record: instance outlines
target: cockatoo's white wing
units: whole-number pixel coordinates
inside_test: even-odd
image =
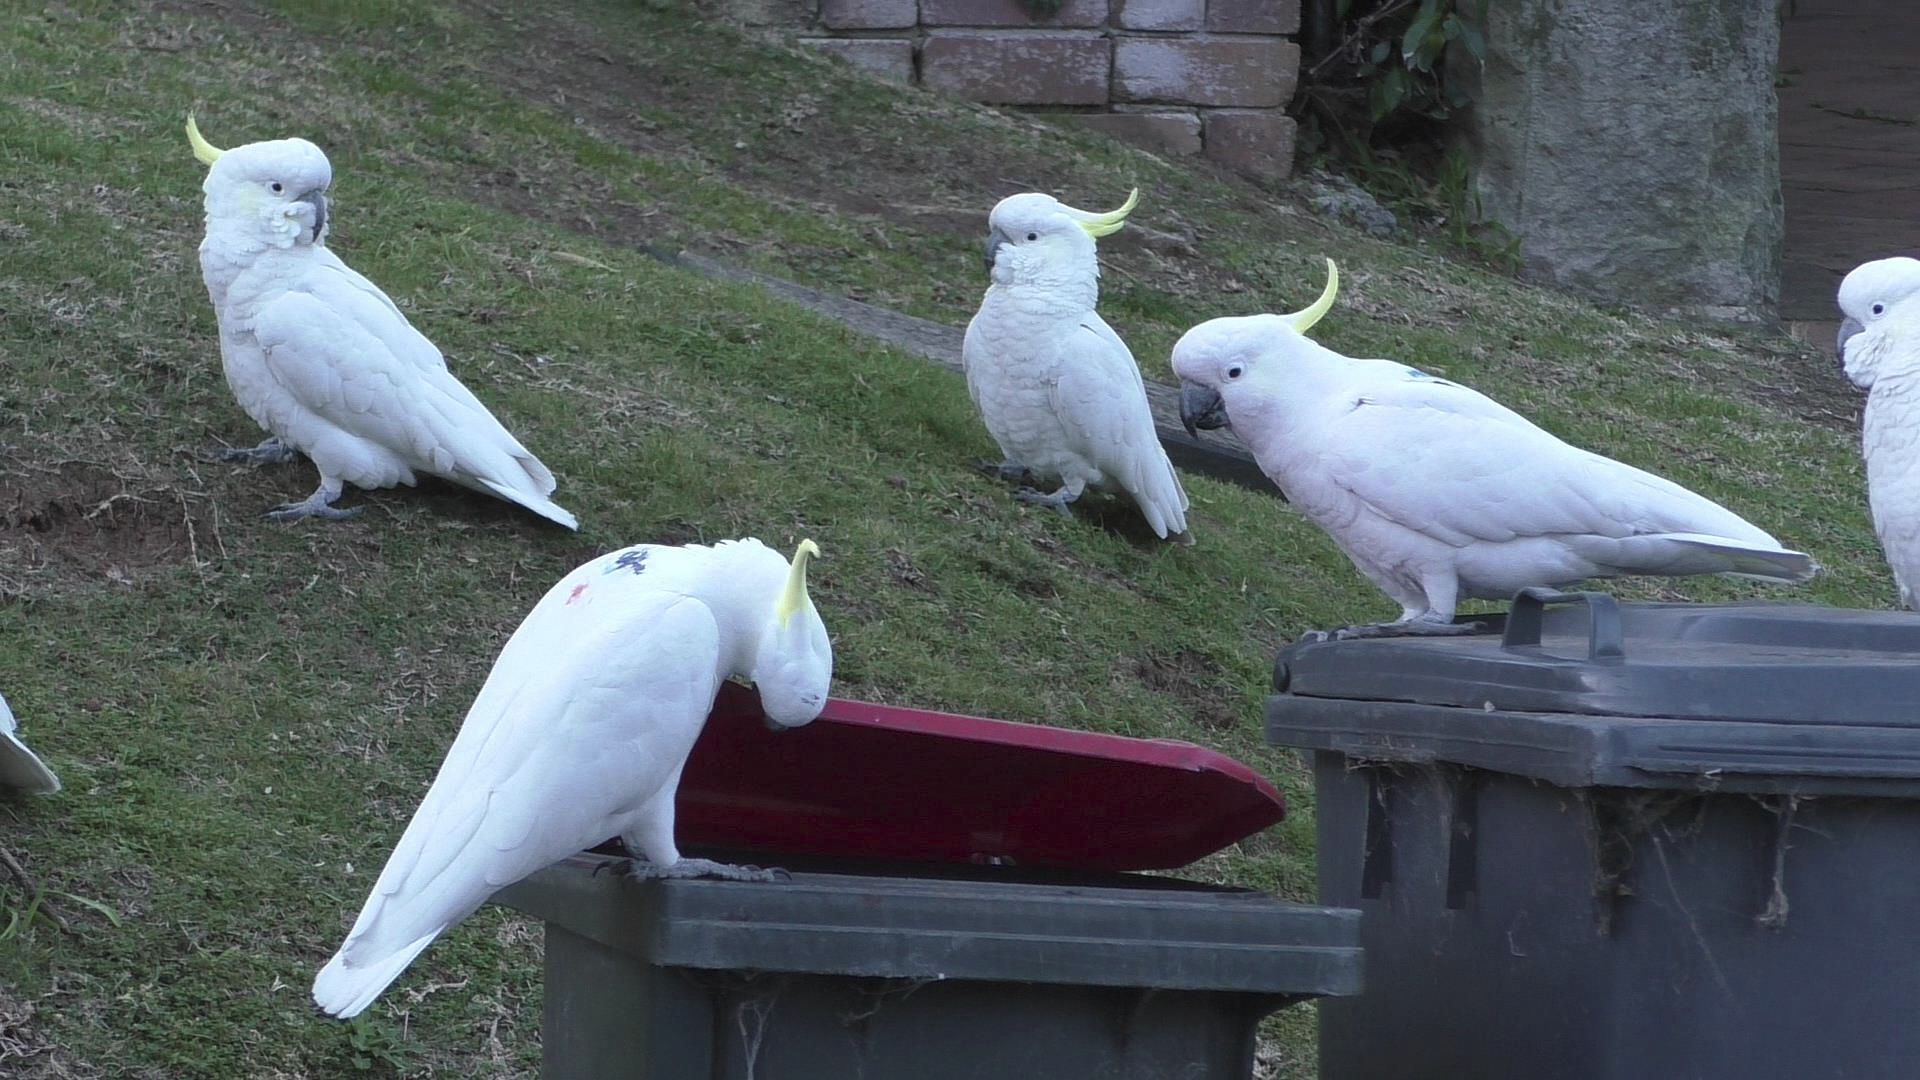
[[[4,697],[0,695],[0,787],[46,794],[60,791],[60,783],[57,777],[16,735],[17,723]]]
[[[398,462],[498,495],[572,528],[575,518],[546,497],[556,486],[551,472],[505,430],[480,401],[446,369],[441,353],[403,318],[389,299],[368,281],[335,260],[316,264],[295,286],[261,306],[251,325],[272,378],[317,422],[313,431],[298,431],[299,417],[286,434],[320,461],[355,462],[375,477]],[[355,480],[353,468],[344,468],[345,478]]]
[[[1159,441],[1138,364],[1117,334],[1099,316],[1091,315],[1080,322],[1064,344],[1074,355],[1054,387],[1052,403],[1074,449],[1133,495],[1157,536],[1185,532],[1188,499]]]
[[[1351,399],[1319,429],[1314,449],[1333,482],[1396,523],[1456,546],[1540,536],[1625,536],[1667,533],[1701,534],[1771,548],[1779,546],[1770,536],[1730,511],[1678,485],[1628,465],[1573,447],[1476,391],[1397,365],[1367,369]]]
[[[668,589],[620,589],[622,576],[601,577],[594,563],[570,575],[540,602],[507,644],[467,717],[436,778],[391,856],[343,946],[315,979],[314,998],[330,1014],[352,1016],[370,1003],[435,936],[477,908],[494,891],[562,858],[610,838],[677,776],[718,691],[718,627],[704,603]]]

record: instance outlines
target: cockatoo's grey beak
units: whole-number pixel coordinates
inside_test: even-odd
[[[1220,395],[1215,389],[1183,380],[1181,387],[1181,419],[1186,430],[1190,436],[1196,436],[1199,429],[1215,429],[1227,426],[1228,421]]]
[[[1847,317],[1840,323],[1836,340],[1835,351],[1836,362],[1844,369],[1846,356],[1846,347],[1849,339],[1863,331],[1863,327],[1858,321],[1851,317]]]
[[[1000,248],[1010,243],[1005,235],[996,229],[990,232],[984,243],[983,249],[985,268],[990,274],[994,267],[997,257],[997,253]]]
[[[311,239],[317,243],[326,228],[328,209],[328,201],[324,193],[320,191],[314,191],[301,196],[299,200],[307,203],[314,208],[314,222]]]

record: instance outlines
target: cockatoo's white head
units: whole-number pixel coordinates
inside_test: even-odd
[[[1212,319],[1189,329],[1176,343],[1171,356],[1173,370],[1181,382],[1181,416],[1188,433],[1227,426],[1236,414],[1246,420],[1247,408],[1236,409],[1236,401],[1248,399],[1284,376],[1288,351],[1295,346],[1314,348],[1303,335],[1332,307],[1340,281],[1335,263],[1327,259],[1328,279],[1320,297],[1308,308],[1289,315],[1267,314]]]
[[[324,153],[313,143],[297,138],[252,143],[222,151],[204,140],[190,114],[186,131],[196,157],[210,168],[203,185],[209,232],[218,229],[277,248],[324,243],[329,205],[325,194],[331,183],[331,167]]]
[[[1896,356],[1907,358],[1907,367],[1920,368],[1920,350],[1901,351],[1893,346],[1900,337],[1920,345],[1920,303],[1911,299],[1920,289],[1920,259],[1896,257],[1866,262],[1845,277],[1838,292],[1838,304],[1844,316],[1836,342],[1836,357],[1848,378],[1862,389],[1870,389],[1878,378],[1891,373],[1886,362]]]
[[[778,729],[797,727],[815,720],[824,707],[831,683],[833,655],[826,628],[807,593],[806,578],[809,559],[819,555],[819,547],[811,540],[803,540],[781,575],[781,583],[771,605],[752,663],[751,679],[756,686],[768,726]],[[784,562],[774,553],[768,552],[775,561]]]
[[[1121,208],[1102,214],[1078,210],[1042,193],[1020,193],[1001,200],[990,213],[988,238],[985,243],[985,260],[993,281],[1001,285],[1093,283],[1099,274],[1094,240],[1119,230],[1138,201],[1138,189],[1133,190]]]

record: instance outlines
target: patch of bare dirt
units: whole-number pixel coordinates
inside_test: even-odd
[[[33,1001],[21,997],[8,987],[0,984],[0,1075],[15,1080],[79,1080],[101,1076],[99,1070],[76,1060],[61,1047],[42,1034],[35,1019],[37,1008]]]
[[[117,472],[102,463],[68,461],[44,467],[15,462],[0,471],[0,598],[40,591],[57,583],[79,581],[131,584],[144,572],[166,566],[205,562],[220,544],[213,502],[205,492],[190,492],[156,478]]]
[[[1194,723],[1212,732],[1233,728],[1239,718],[1221,688],[1224,671],[1212,657],[1194,650],[1182,649],[1170,654],[1146,653],[1133,658],[1131,664],[1134,677],[1146,688],[1170,695],[1185,708]]]

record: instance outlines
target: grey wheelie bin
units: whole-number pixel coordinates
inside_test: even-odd
[[[1320,900],[1361,910],[1368,983],[1362,996],[1321,1004],[1320,1066],[1327,1080],[1721,1080],[1920,1077],[1920,645],[1920,615],[1783,604],[1618,604],[1604,594],[1531,591],[1517,598],[1500,635],[1303,642],[1280,652],[1265,719],[1268,741],[1311,751],[1316,784]]]
[[[494,899],[546,923],[543,1076],[558,1080],[1247,1080],[1259,1020],[1292,1001],[1359,990],[1358,914],[1125,870],[1178,867],[1280,820],[1284,805],[1272,785],[1242,764],[1191,743],[1123,738],[834,699],[812,725],[774,735],[764,730],[751,693],[727,687],[687,766],[677,801],[680,844],[692,852],[789,870],[786,881],[626,880],[598,854],[580,855],[502,890]]]

